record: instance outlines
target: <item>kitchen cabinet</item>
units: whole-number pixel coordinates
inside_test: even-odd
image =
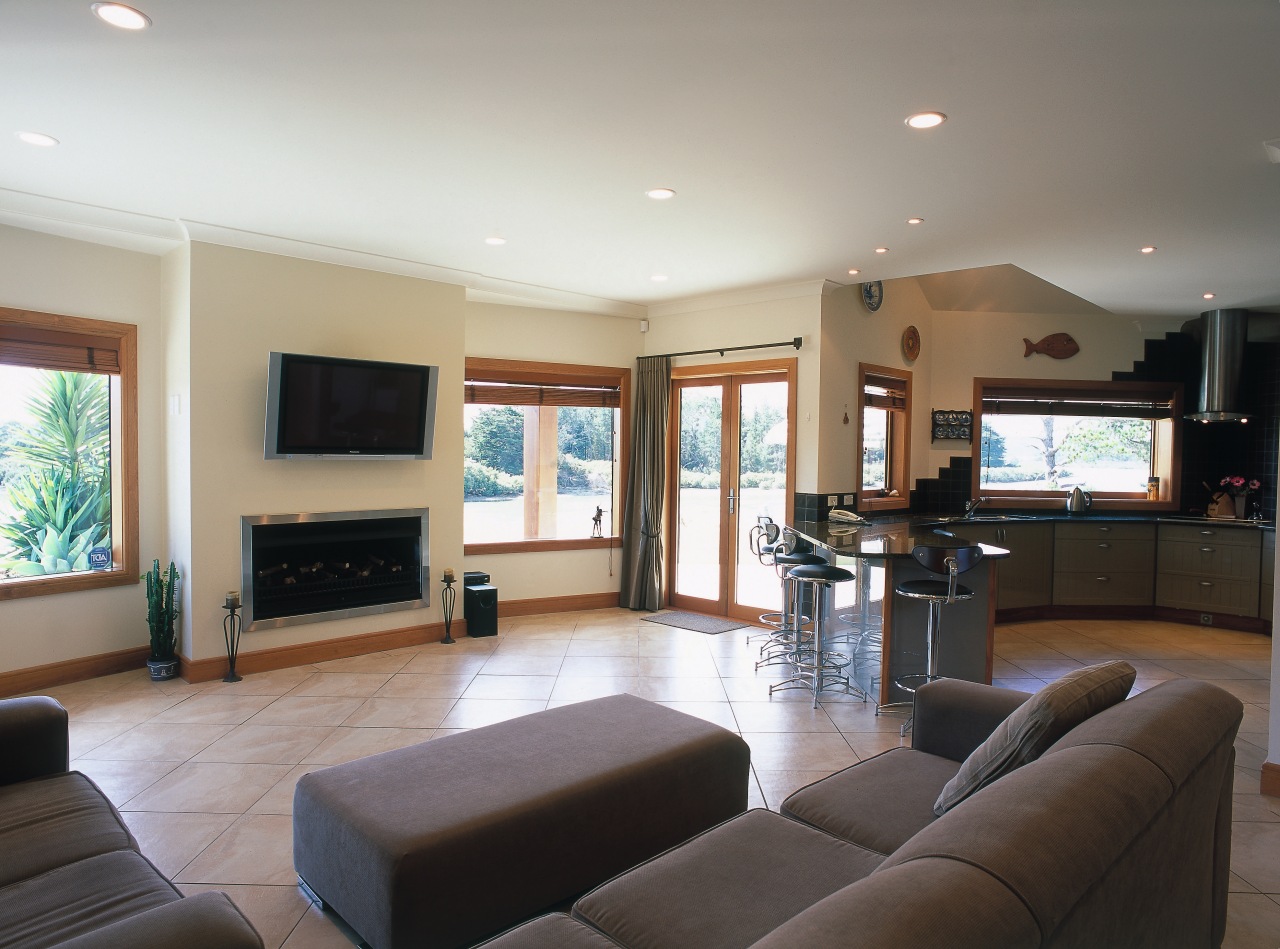
[[[1275,559],[1275,531],[1270,531],[1263,534],[1260,578],[1259,617],[1264,620],[1270,621],[1273,614]]]
[[[1158,559],[1156,589],[1156,606],[1255,617],[1259,612],[1263,532],[1253,527],[1228,527],[1207,521],[1202,524],[1159,524]]]
[[[1154,524],[1124,523],[1071,522],[1056,524],[1054,547],[1053,605],[1096,605],[1151,606],[1154,600],[1156,549],[1156,528]]]
[[[1014,521],[1000,524],[959,522],[948,524],[947,530],[975,543],[984,543],[1009,549],[1010,557],[998,563],[996,609],[1008,609],[1048,605],[1051,601],[1053,579],[1054,525],[1050,522]]]

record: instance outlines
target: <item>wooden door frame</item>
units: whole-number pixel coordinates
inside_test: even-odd
[[[783,375],[787,384],[787,412],[788,434],[786,458],[786,486],[785,517],[788,524],[794,517],[798,411],[797,397],[798,358],[791,358],[672,367],[671,378],[672,383],[696,380],[722,379],[730,383],[733,377],[776,374]],[[666,546],[664,603],[669,606],[674,595],[678,522],[674,515],[679,482],[679,406],[674,385],[670,402],[667,447],[667,476],[663,508],[667,513],[667,526],[664,532]],[[732,615],[732,594],[727,569],[721,578],[721,602],[725,603],[726,615]],[[720,561],[727,566],[731,550],[729,546],[731,529],[722,531]],[[722,438],[722,486],[725,480],[728,459],[737,455]],[[737,404],[722,410],[738,413]],[[733,484],[737,483],[736,472],[730,472],[734,475]],[[721,503],[723,508],[726,497],[722,494]]]

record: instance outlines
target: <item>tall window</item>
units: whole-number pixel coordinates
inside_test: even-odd
[[[614,542],[621,513],[624,447],[628,443],[630,371],[625,369],[473,358],[467,360],[464,427],[464,542],[469,553],[603,546]]]
[[[1171,503],[1177,501],[1177,440],[1181,410],[1181,388],[1174,384],[975,379],[978,437],[974,442],[975,494],[1021,500],[1058,499],[1077,487],[1119,507],[1139,503]]]
[[[0,308],[0,599],[61,592],[137,581],[136,326]]]
[[[867,364],[859,364],[859,390],[862,404],[859,431],[859,508],[863,510],[889,510],[908,507],[909,503],[909,471],[911,373],[906,370],[898,370]]]

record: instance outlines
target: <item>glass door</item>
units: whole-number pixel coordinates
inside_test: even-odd
[[[790,446],[791,385],[787,372],[752,373],[675,380],[673,387],[672,496],[674,500],[670,588],[673,607],[755,620],[759,613],[778,607],[778,579],[772,568],[761,565],[749,548],[749,532],[761,516],[768,516],[781,525],[787,522],[794,453]]]

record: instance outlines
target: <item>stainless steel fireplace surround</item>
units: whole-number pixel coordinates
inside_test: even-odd
[[[429,603],[429,511],[425,508],[406,509],[241,516],[243,616],[245,631],[427,607]]]

